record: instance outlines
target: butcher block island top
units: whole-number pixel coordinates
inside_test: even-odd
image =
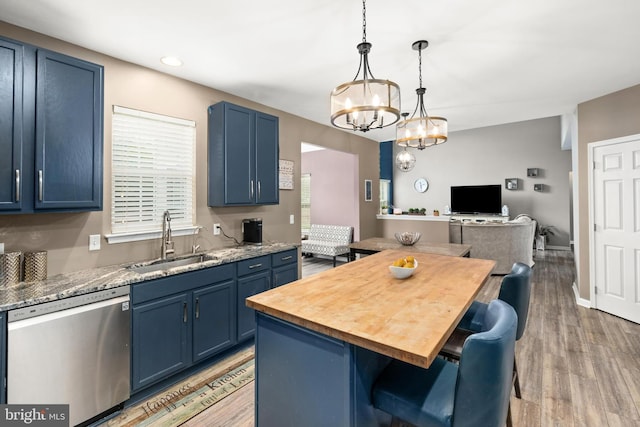
[[[424,253],[410,253],[400,250],[387,250],[280,287],[250,297],[245,301],[248,306],[266,314],[369,350],[422,367],[428,367],[437,355],[445,342],[490,275],[495,261],[447,256]],[[418,267],[412,276],[404,280],[394,279],[388,268],[394,260],[411,254],[418,262]]]

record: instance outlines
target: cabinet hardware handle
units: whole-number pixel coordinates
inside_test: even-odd
[[[254,180],[251,180],[250,183],[250,196],[252,200],[254,196]]]
[[[282,261],[289,260],[293,258],[292,256],[285,256],[287,257],[282,257],[281,259]]]
[[[21,170],[17,169],[15,171],[15,201],[18,202],[20,201],[20,171]]]
[[[251,265],[250,264],[249,269],[252,269],[257,268],[262,266],[262,263],[257,264]]]
[[[196,298],[195,305],[195,318],[198,319],[199,319],[199,298]]]
[[[43,171],[41,170],[38,171],[39,190],[39,194],[38,198],[40,202],[41,201],[43,200]]]
[[[183,323],[187,323],[187,302],[183,303]]]
[[[257,199],[259,200],[261,196],[261,183],[258,179],[257,184]]]

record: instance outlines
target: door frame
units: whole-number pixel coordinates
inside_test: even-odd
[[[640,140],[640,133],[631,135],[593,142],[588,144],[588,165],[589,169],[588,178],[588,200],[589,252],[589,271],[590,281],[589,285],[590,293],[589,298],[591,307],[598,309],[596,287],[595,233],[594,227],[595,209],[594,205],[595,201],[594,192],[594,153],[597,148],[611,145],[622,144],[635,141]]]

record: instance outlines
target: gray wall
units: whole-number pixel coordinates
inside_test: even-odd
[[[523,213],[532,216],[542,224],[555,226],[556,235],[549,238],[549,245],[568,247],[570,232],[570,190],[569,173],[571,169],[571,152],[561,150],[561,132],[560,117],[547,118],[455,132],[451,132],[447,143],[420,151],[410,150],[416,157],[416,166],[410,172],[402,172],[394,167],[394,206],[407,210],[412,207],[426,208],[428,213],[437,208],[442,213],[445,206],[450,204],[450,187],[458,185],[478,185],[501,184],[503,204],[507,204],[512,218]],[[424,177],[431,183],[427,193],[418,193],[413,188],[413,182],[420,177]],[[505,178],[518,178],[520,187],[515,191],[504,189]],[[527,168],[539,168],[541,175],[536,178],[527,178]],[[545,185],[545,192],[536,192],[532,189],[537,182]],[[394,156],[402,149],[394,146]]]

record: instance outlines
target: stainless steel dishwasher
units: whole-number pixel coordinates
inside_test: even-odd
[[[70,425],[77,425],[119,405],[130,397],[130,327],[129,285],[13,310],[8,312],[7,404],[69,404]]]

